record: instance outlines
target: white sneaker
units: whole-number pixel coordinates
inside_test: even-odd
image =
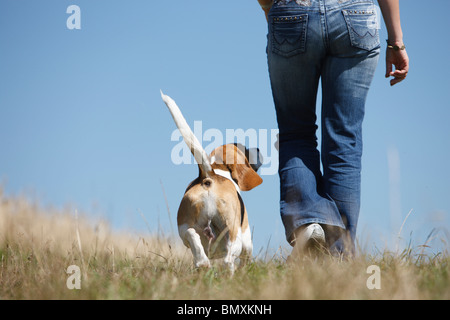
[[[313,223],[306,226],[303,226],[298,229],[295,234],[295,244],[292,252],[293,258],[297,258],[306,254],[311,254],[316,255],[319,253],[324,251],[326,243],[325,233],[322,227],[317,223]]]

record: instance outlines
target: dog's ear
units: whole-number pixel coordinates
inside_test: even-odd
[[[260,148],[249,148],[248,151],[248,156],[247,156],[249,163],[254,170],[254,171],[258,171],[258,169],[262,166],[264,159],[259,149]]]
[[[243,145],[240,143],[234,143],[234,144],[239,150],[243,152],[253,170],[257,172],[260,167],[262,166],[264,159],[258,147],[252,148],[248,148]]]
[[[242,191],[248,191],[254,188],[259,185],[263,182],[262,178],[260,177],[250,165],[246,159],[245,164],[237,164],[231,165],[230,169],[232,178],[236,181],[239,187]]]
[[[248,191],[261,184],[263,180],[256,172],[252,165],[250,164],[246,155],[246,149],[242,145],[232,144],[228,144],[215,149],[212,154],[214,158],[216,165],[225,166],[231,174],[232,179],[236,182],[242,191]],[[241,145],[244,150],[241,150]]]

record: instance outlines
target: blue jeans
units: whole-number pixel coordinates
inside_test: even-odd
[[[324,227],[330,248],[342,252],[354,253],[356,230],[360,208],[362,137],[362,125],[367,94],[378,62],[380,47],[376,10],[372,0],[281,0],[275,2],[269,14],[268,52],[268,66],[279,131],[280,210],[288,242],[292,243],[294,231],[302,225],[315,222]],[[319,82],[321,80],[322,94],[321,129],[322,133],[321,151],[317,150],[316,100]],[[322,162],[323,174],[320,167]]]

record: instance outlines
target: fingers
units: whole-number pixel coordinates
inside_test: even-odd
[[[388,62],[386,62],[386,69],[385,78],[388,78],[390,75],[392,71],[392,64]]]
[[[389,73],[389,77],[390,76],[395,78],[391,80],[391,86],[392,86],[404,80],[405,80],[409,70],[408,65],[407,65],[401,69],[398,69],[393,72]]]
[[[386,68],[386,73],[385,77],[387,78],[390,77],[394,77],[394,79],[391,79],[390,83],[391,85],[392,86],[404,80],[407,76],[409,69],[409,68],[408,64],[406,64],[400,68],[396,65],[393,66],[397,67],[395,71],[392,71],[392,64],[388,63],[387,66],[389,65],[390,66]]]
[[[409,59],[406,50],[402,50],[396,51],[388,48],[386,54],[386,71],[385,78],[394,77],[390,81],[391,86],[392,86],[404,80],[408,74],[409,68]],[[395,68],[395,71],[392,70]]]
[[[393,80],[392,78],[390,82],[391,86],[392,86],[404,80],[406,77],[408,73],[408,71],[406,70],[395,70],[394,72],[390,72],[389,75],[390,76],[395,78]]]
[[[400,82],[404,80],[406,78],[395,78],[390,80],[390,85],[393,86]]]

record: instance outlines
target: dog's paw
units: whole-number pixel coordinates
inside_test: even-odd
[[[207,259],[203,259],[205,260],[196,261],[194,264],[196,269],[209,269],[211,266],[211,264],[209,260]]]

